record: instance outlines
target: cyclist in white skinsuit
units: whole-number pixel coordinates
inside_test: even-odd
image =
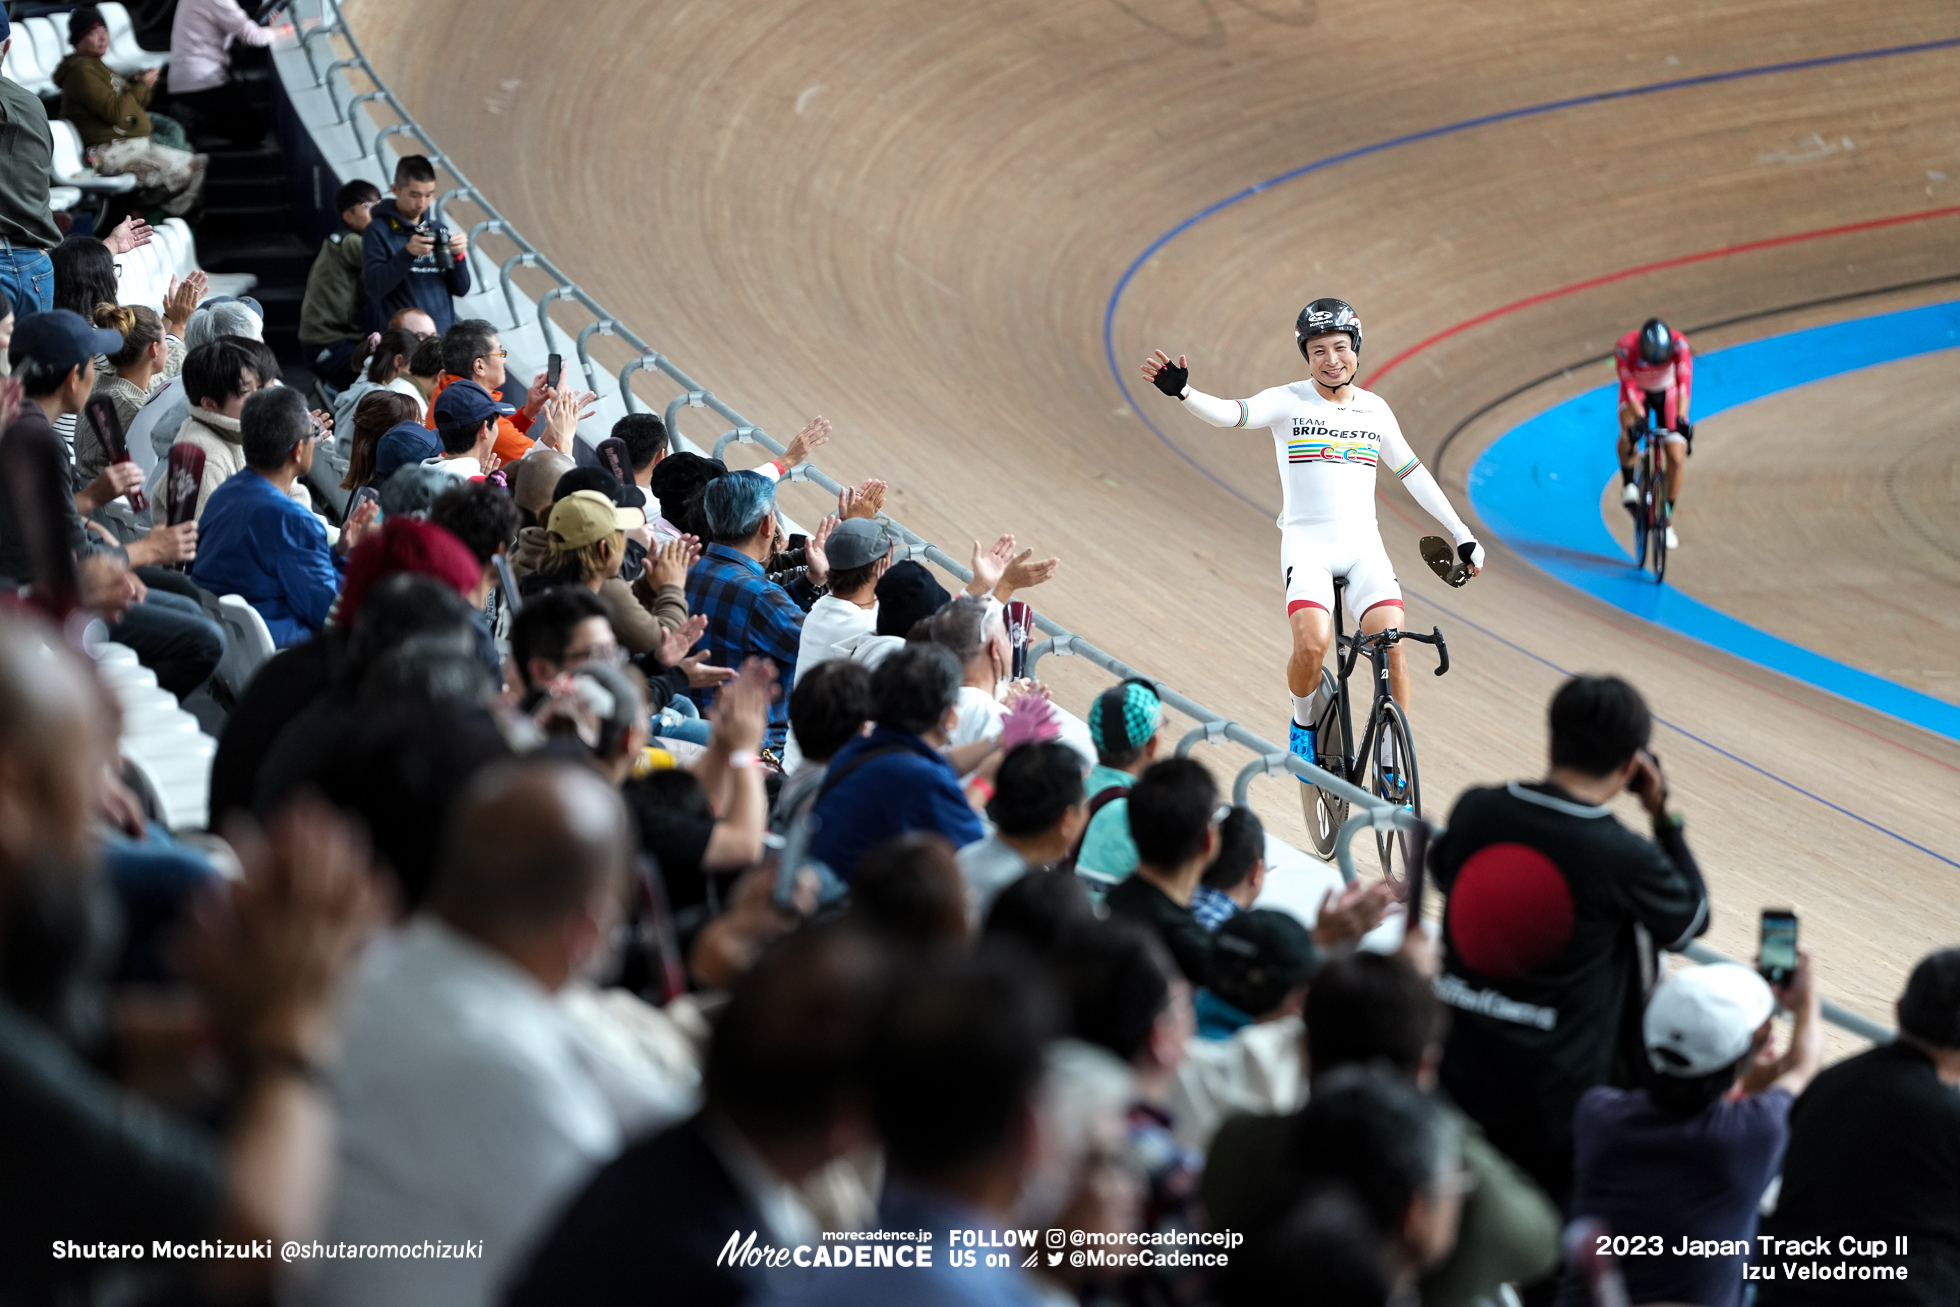
[[[1293,709],[1290,739],[1293,753],[1313,761],[1313,731],[1322,668],[1332,641],[1333,579],[1346,578],[1345,609],[1356,615],[1365,634],[1403,625],[1402,596],[1376,522],[1376,467],[1389,466],[1423,508],[1448,531],[1472,576],[1481,570],[1485,553],[1432,476],[1412,452],[1385,400],[1353,384],[1361,338],[1360,320],[1345,302],[1322,298],[1303,310],[1296,325],[1297,342],[1311,369],[1311,379],[1265,390],[1248,400],[1224,400],[1190,388],[1184,358],[1174,363],[1161,350],[1143,364],[1144,375],[1161,391],[1182,401],[1197,418],[1216,427],[1271,429],[1283,488],[1281,564],[1294,649],[1287,668]],[[1391,691],[1405,709],[1411,700],[1406,658],[1399,644],[1389,654]]]

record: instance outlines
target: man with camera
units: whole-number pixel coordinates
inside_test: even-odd
[[[426,156],[410,155],[398,161],[391,196],[374,205],[363,239],[363,271],[369,298],[368,314],[378,323],[407,308],[427,312],[439,332],[447,332],[456,317],[451,298],[466,295],[471,287],[466,236],[429,219],[436,190],[435,170]]]

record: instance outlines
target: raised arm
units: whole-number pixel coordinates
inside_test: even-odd
[[[1392,469],[1418,504],[1450,533],[1461,554],[1468,547],[1465,561],[1472,576],[1481,571],[1485,559],[1484,551],[1466,524],[1460,519],[1443,490],[1413,452],[1391,415],[1382,448],[1382,463]]]
[[[1197,391],[1188,384],[1189,371],[1185,357],[1181,355],[1174,364],[1162,350],[1158,350],[1142,364],[1143,375],[1161,392],[1184,403],[1188,411],[1201,420],[1216,427],[1237,428],[1268,426],[1276,417],[1259,412],[1257,400],[1226,400]]]

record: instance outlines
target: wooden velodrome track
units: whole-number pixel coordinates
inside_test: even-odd
[[[1936,48],[1586,103],[1397,145],[1265,189],[1189,228],[1136,268],[1103,333],[1113,288],[1152,241],[1209,204],[1304,164],[1444,124],[1624,88],[1960,36],[1960,13],[1929,0],[1860,9],[1796,0],[1634,9],[1569,0],[1371,5],[1320,0],[975,0],[535,3],[353,0],[348,15],[384,77],[509,218],[627,322],[779,438],[819,411],[837,424],[822,465],[841,479],[888,477],[898,518],[946,545],[1005,530],[1066,561],[1060,579],[1029,597],[1069,628],[1277,740],[1286,710],[1273,451],[1266,432],[1213,432],[1134,380],[1148,347],[1189,354],[1199,387],[1232,397],[1303,376],[1290,325],[1307,298],[1336,293],[1358,304],[1368,330],[1362,375],[1455,324],[1541,291],[1688,254],[1960,204],[1960,48]],[[1381,522],[1417,627],[1445,626],[1457,666],[1439,682],[1418,649],[1414,716],[1428,811],[1442,816],[1462,787],[1543,769],[1543,705],[1565,670],[1616,670],[1643,686],[1664,722],[1655,741],[1715,892],[1714,947],[1748,956],[1760,906],[1795,904],[1830,996],[1885,1022],[1910,962],[1960,935],[1960,746],[1611,610],[1546,577],[1495,541],[1488,575],[1453,593],[1423,570],[1414,545],[1434,525],[1385,477]],[[1744,618],[1949,699],[1957,694],[1954,353],[1794,391],[1708,423],[1681,518],[1680,584]],[[1701,261],[1559,297],[1443,339],[1396,366],[1381,388],[1424,457],[1479,408],[1528,381],[1601,352],[1651,312],[1684,327],[1759,315],[1695,337],[1703,350],[1790,328],[1959,295],[1960,282],[1781,313],[1778,308],[1960,273],[1960,216],[1948,215]],[[1468,518],[1462,479],[1476,453],[1515,421],[1611,376],[1594,364],[1496,407],[1457,434],[1436,471]],[[1295,782],[1262,780],[1253,799],[1275,833],[1301,841]],[[1041,671],[1079,709],[1102,678],[1057,658]],[[1845,467],[1842,422],[1875,412],[1858,436],[1884,456]],[[1874,484],[1912,485],[1915,528]],[[822,508],[813,490],[793,488],[788,507],[807,520]],[[1110,358],[1163,438],[1146,429],[1112,375]],[[1207,749],[1228,776],[1247,754]],[[682,425],[705,442],[716,430],[697,413]]]

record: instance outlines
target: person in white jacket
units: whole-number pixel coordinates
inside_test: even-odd
[[[1377,466],[1388,465],[1420,505],[1448,530],[1471,576],[1481,571],[1485,553],[1432,476],[1412,452],[1385,400],[1354,384],[1362,338],[1361,322],[1350,305],[1327,297],[1308,304],[1296,321],[1296,342],[1310,369],[1310,380],[1270,388],[1246,400],[1224,400],[1192,389],[1184,357],[1174,363],[1161,349],[1143,363],[1144,377],[1209,425],[1234,428],[1267,427],[1273,434],[1283,490],[1281,566],[1293,646],[1286,673],[1293,704],[1290,745],[1293,754],[1315,762],[1313,731],[1323,666],[1332,641],[1333,579],[1346,578],[1345,610],[1358,616],[1361,632],[1370,634],[1403,625],[1402,595],[1379,533],[1374,500]],[[1390,687],[1398,704],[1408,707],[1411,688],[1404,651],[1398,645],[1389,650]]]

